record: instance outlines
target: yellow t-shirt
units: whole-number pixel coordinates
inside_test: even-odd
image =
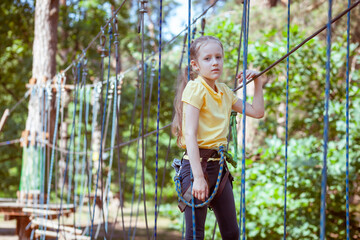
[[[197,79],[188,82],[184,90],[182,97],[182,101],[195,107],[200,110],[197,140],[199,148],[211,149],[212,148],[217,148],[221,145],[227,146],[227,138],[232,105],[235,104],[238,98],[226,84],[222,83],[215,83],[217,92],[212,89],[206,82],[206,81],[199,76]],[[183,112],[182,127],[182,134],[181,143],[184,149],[186,148],[185,139],[185,130],[186,128],[185,123],[186,115],[184,110]]]

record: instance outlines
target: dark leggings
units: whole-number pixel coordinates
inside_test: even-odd
[[[225,185],[221,194],[212,200],[210,204],[215,214],[219,227],[221,235],[223,240],[237,240],[239,237],[239,229],[237,223],[236,212],[232,187],[230,181],[228,180]],[[196,239],[204,239],[204,235],[205,221],[207,213],[207,206],[199,208],[195,208]],[[218,161],[208,161],[206,171],[208,175],[208,180],[210,192],[209,197],[213,191],[218,175],[220,166]],[[191,181],[190,174],[190,164],[188,160],[183,160],[182,167],[180,175],[182,180],[181,185],[183,192],[189,185]],[[185,209],[186,234],[185,239],[193,239],[192,216],[192,208],[188,206]],[[195,204],[201,203],[201,201],[195,198]],[[222,175],[224,176],[225,167]]]

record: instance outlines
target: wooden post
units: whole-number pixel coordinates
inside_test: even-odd
[[[27,216],[19,216],[21,217],[16,217],[16,234],[18,235],[19,239],[20,240],[26,240],[30,239],[31,235],[31,233],[32,229],[30,228],[29,227],[27,231],[26,228],[29,225],[30,221],[29,217]]]

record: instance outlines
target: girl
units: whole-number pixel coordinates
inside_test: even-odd
[[[219,158],[218,150],[221,145],[226,147],[231,110],[242,113],[242,100],[237,97],[227,85],[217,82],[221,75],[223,70],[224,49],[219,39],[211,36],[204,36],[197,38],[190,46],[191,69],[191,81],[187,82],[187,75],[185,74],[180,81],[175,99],[175,115],[173,123],[173,130],[179,146],[187,149],[182,160],[182,165],[180,173],[181,189],[183,194],[188,190],[191,182],[190,169],[193,175],[193,181],[192,194],[197,205],[208,198],[215,186],[219,170]],[[238,239],[239,235],[233,194],[228,172],[226,167],[222,175],[224,183],[223,188],[219,187],[218,193],[210,203],[218,222],[222,239]],[[255,118],[261,118],[264,114],[264,104],[261,79],[254,79],[255,86],[253,104],[246,103],[246,115]],[[207,207],[195,208],[196,239],[204,239],[204,228],[207,211]],[[186,239],[192,239],[192,207],[185,207]],[[258,73],[247,69],[245,78],[250,79]],[[242,83],[244,73],[240,72],[237,78]]]

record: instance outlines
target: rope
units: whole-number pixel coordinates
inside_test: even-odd
[[[102,84],[101,82],[98,82],[95,87],[93,91],[94,102],[93,106],[92,117],[92,122],[91,127],[92,125],[91,134],[91,139],[93,139],[94,134],[96,125],[97,125],[98,105],[99,101],[98,100],[100,97],[101,88]],[[88,166],[88,192],[88,199],[89,197],[88,205],[89,211],[90,225],[93,220],[91,213],[91,207],[90,198],[92,186],[92,179],[93,159],[93,149],[91,145],[90,157],[91,156]],[[87,155],[87,148],[84,154]]]
[[[155,240],[157,239],[157,223],[158,211],[157,207],[158,201],[157,197],[158,179],[158,162],[159,154],[158,156],[159,144],[159,135],[160,115],[160,102],[161,88],[160,90],[161,84],[161,63],[162,43],[162,0],[159,0],[160,4],[159,19],[159,57],[158,78],[158,88],[157,109],[157,123],[156,144],[156,165],[155,169],[156,173],[155,178],[155,215],[154,232],[154,236]]]
[[[114,42],[115,46],[116,62],[116,77],[114,83],[114,90],[115,88],[114,95],[113,115],[112,124],[111,146],[112,148],[115,144],[115,136],[117,133],[118,113],[119,115],[118,107],[118,103],[121,99],[121,95],[119,95],[119,100],[117,92],[118,88],[118,81],[117,74],[119,65],[118,46],[119,43],[118,38],[118,31],[117,20],[115,19],[113,23],[115,40]],[[109,166],[108,179],[106,187],[105,186],[106,192],[107,203],[106,208],[108,209],[110,199],[108,195],[110,190],[111,178],[111,170],[113,162],[113,147],[110,151],[110,159]],[[105,228],[107,232],[108,225],[107,220],[108,222],[108,213],[105,224]],[[119,172],[119,176],[121,174],[120,170]],[[121,188],[121,181],[120,183],[120,190]],[[110,236],[111,240],[112,236]],[[122,77],[121,80],[119,81],[122,81]]]
[[[102,84],[104,76],[104,61],[106,49],[105,50],[106,38],[103,27],[102,30],[102,34],[100,38],[101,52],[101,60],[100,67],[101,71],[100,76],[100,81],[101,85],[99,84],[101,86],[100,93],[99,98],[100,96],[100,113],[101,111],[103,115],[102,119],[101,132],[100,134],[101,136],[99,154],[98,162],[99,162],[97,170],[97,174],[96,183],[95,181],[96,186],[93,205],[93,213],[91,217],[91,223],[90,234],[91,240],[93,237],[93,224],[95,212],[96,202],[96,198],[98,185],[99,175],[101,165],[102,151],[103,143],[102,145],[103,140],[103,136],[105,117],[106,111],[105,113],[106,105],[106,104],[104,108],[102,103],[103,99],[103,91]],[[106,103],[107,103],[107,95],[106,93],[105,102]],[[107,85],[107,89],[106,90],[108,94],[108,83]]]
[[[66,169],[68,166],[68,157],[70,160],[68,178],[68,182],[67,186],[68,188],[67,193],[68,191],[67,198],[67,204],[69,204],[71,195],[71,186],[72,180],[71,182],[72,177],[73,159],[73,154],[69,153],[67,153],[66,158]],[[74,78],[75,84],[74,98],[76,98],[75,102],[76,100],[77,102],[78,92],[79,88],[78,90],[79,75],[76,75],[80,69],[80,66],[75,63],[72,64],[74,64],[74,68],[72,68],[72,73]],[[74,110],[73,115],[73,120],[72,124],[73,124],[71,132],[69,146],[68,148],[73,151],[74,149],[72,143],[72,141],[76,141],[74,139],[75,126],[76,122],[76,110]],[[65,173],[62,189],[65,185],[66,180],[66,174]],[[61,199],[62,197],[63,196],[61,192]]]
[[[170,152],[171,146],[172,134],[171,129],[169,135],[169,140],[167,148],[167,151],[165,159],[164,169],[162,179],[161,189],[160,193],[160,197],[158,206],[158,210],[156,211],[159,211],[161,203],[162,197],[163,188],[165,183],[165,179],[167,166],[168,159]]]
[[[324,128],[324,136],[323,134],[324,141],[323,148],[324,146],[323,163],[322,175],[321,190],[321,202],[320,223],[320,239],[323,240],[326,238],[326,198],[327,176],[327,155],[329,123],[328,114],[329,109],[330,93],[330,74],[331,68],[330,64],[331,52],[331,24],[332,4],[332,0],[329,0],[328,18],[327,31],[327,50],[326,54],[327,58],[326,67],[326,74],[325,97],[325,105]]]
[[[141,0],[141,10],[140,8],[141,18],[141,63],[142,69],[141,74],[142,82],[141,86],[142,86],[143,93],[141,96],[142,101],[141,114],[141,135],[142,157],[142,179],[143,195],[144,211],[146,228],[147,236],[148,240],[150,240],[150,236],[149,231],[147,216],[146,202],[145,181],[145,140],[144,133],[145,135],[144,126],[144,115],[145,101],[145,97],[144,90],[145,92],[144,75],[144,53],[145,49],[144,44],[144,27],[145,29],[144,22],[144,16],[147,11],[146,8],[147,0]]]
[[[50,142],[46,142],[39,140],[37,142],[46,144],[47,146],[56,150],[63,153],[70,153],[75,154],[86,155],[86,152],[84,151],[82,152],[70,151],[66,149],[61,148],[49,143]],[[126,142],[121,143],[113,147],[111,147],[104,149],[104,152],[110,151],[111,149],[115,149],[130,145],[132,143],[138,141],[141,136],[130,140]],[[156,133],[157,131],[158,130],[154,130],[144,135],[145,138],[150,136]],[[160,128],[160,130],[163,130],[171,126],[173,124],[171,123],[168,124]],[[21,142],[21,139],[20,140]]]
[[[132,114],[131,121],[130,131],[129,140],[131,139],[132,134],[134,126],[135,116],[137,104],[138,95],[139,91],[139,85],[138,81],[139,79],[139,75],[138,77],[136,87],[136,91],[134,101]],[[123,178],[124,185],[126,185],[126,181],[127,165],[129,155],[130,145],[129,143],[126,154],[126,156],[124,170],[124,180]],[[128,233],[128,237],[130,237],[131,226],[132,212],[133,205],[134,201],[134,188],[133,186],[132,199],[131,209],[130,218],[130,225]],[[138,154],[138,145],[137,147],[136,156],[136,160],[134,178],[134,185],[135,183],[136,176],[137,172]],[[137,141],[139,141],[140,137],[140,130],[139,130]],[[118,156],[118,165],[120,162],[120,160]],[[118,136],[117,142],[119,142],[119,138]],[[118,149],[118,155],[119,153],[119,147]],[[136,143],[139,144],[139,143],[140,142]]]
[[[283,239],[286,240],[286,235],[287,205],[287,178],[288,150],[288,115],[289,95],[289,55],[287,58],[287,67],[286,88],[286,110],[285,131],[285,160],[284,181],[284,228]],[[287,24],[287,53],[289,53],[290,43],[290,14],[291,0],[288,0]]]
[[[199,19],[205,15],[210,9],[214,7],[219,0],[217,0],[206,9],[198,16],[192,21],[191,25],[194,25],[197,21]],[[182,30],[170,40],[168,42],[164,43],[162,48],[165,49],[165,47],[166,47],[171,44],[182,34],[186,31],[187,31],[188,27],[187,26]],[[157,54],[158,54],[158,50],[154,52],[145,59],[145,62],[152,58]],[[123,72],[123,74],[125,74],[133,70],[137,69],[137,66],[134,66],[130,68]]]
[[[346,232],[347,240],[350,240],[350,229],[349,208],[349,66],[350,38],[350,12],[348,12],[347,17],[347,41],[346,68]],[[348,0],[348,6],[350,6],[351,0]]]
[[[106,204],[106,208],[105,206],[106,212],[105,231],[108,232],[108,214],[109,208],[108,208],[110,200],[109,196],[111,180],[111,170],[113,162],[114,152],[114,151],[112,148],[110,151],[109,169],[108,172],[107,181],[105,189],[106,195],[105,193]],[[117,123],[117,117],[116,119],[117,114],[116,110],[117,104],[117,92],[115,89],[114,93],[113,110],[112,122],[111,137],[111,146],[114,146],[115,142],[115,135]],[[117,89],[117,81],[115,81],[115,87],[113,88]]]
[[[86,56],[86,53],[87,51],[98,38],[101,37],[102,33],[102,29],[91,41],[88,45],[82,52],[79,56],[78,59],[78,61],[82,60],[82,58]],[[103,29],[104,29],[114,20],[116,16],[127,0],[124,0],[118,8],[114,13],[112,17],[106,22],[104,26],[100,27]],[[73,66],[71,65],[70,65],[62,71],[61,70],[62,74],[64,74]]]
[[[154,58],[151,62],[151,68],[149,82],[149,89],[148,104],[146,120],[145,132],[148,132],[148,128],[150,116],[151,105],[151,101],[153,89],[153,80],[155,75],[154,70],[155,72],[155,61]],[[145,62],[145,74],[147,74],[147,65]],[[148,141],[146,141],[145,146],[146,150],[147,149],[147,145]],[[146,81],[148,79],[145,79],[145,83]],[[146,78],[146,75],[145,76]]]
[[[134,124],[136,111],[138,97],[139,87],[139,82],[138,84],[139,77],[137,80],[136,86],[136,90],[135,94],[132,114],[131,118],[130,133],[128,142],[129,142],[126,154],[124,170],[124,178],[123,180],[125,186],[126,184],[126,179],[127,165],[129,154],[131,140],[132,135],[133,131]],[[138,135],[138,138],[134,141],[137,141],[139,137]],[[119,144],[118,145],[119,147]]]
[[[109,91],[109,85],[110,71],[108,71],[108,75],[106,87],[105,101],[103,111],[102,121],[101,132],[101,136],[99,156],[96,182],[94,198],[93,209],[93,213],[91,225],[91,229],[90,234],[92,240],[93,237],[93,223],[95,215],[96,203],[98,184],[99,180],[100,170],[102,168],[102,164],[103,160],[102,155],[104,134],[104,129],[106,114],[106,110]],[[112,28],[110,25],[109,32],[109,57],[109,61],[108,65],[110,68],[111,52],[111,48],[112,32]],[[103,77],[103,73],[104,71],[103,67],[103,63],[102,65],[101,72],[101,77]],[[104,50],[101,56],[103,62]],[[103,39],[106,39],[105,35],[101,35]],[[106,237],[107,236],[107,232],[105,232]]]
[[[133,211],[133,207],[135,195],[136,178],[137,174],[138,163],[139,155],[139,144],[141,132],[141,128],[139,128],[138,136],[139,136],[137,144],[136,153],[136,158],[135,169],[134,178],[132,194],[131,208],[130,215],[130,221],[129,219],[130,224],[128,232],[128,238],[130,238],[131,230],[131,226]],[[140,194],[139,195],[140,197]]]
[[[69,169],[68,182],[68,186],[67,203],[69,204],[70,202],[72,186],[73,179],[74,163],[74,154],[70,154],[70,161],[69,165],[70,165]],[[75,93],[76,101],[78,101],[78,98],[80,94],[80,108],[82,111],[81,102],[81,93],[78,93],[82,90],[80,88],[81,70],[81,66],[82,68],[81,62],[79,62],[76,69],[77,71],[77,76],[76,78],[78,83],[77,86],[78,87]],[[73,149],[75,148],[75,140],[76,116],[76,111],[77,109],[75,107],[74,112],[74,116],[73,114],[74,123],[73,121],[74,127],[73,125],[74,130],[71,134],[72,141],[71,139],[70,141],[70,145],[69,147]],[[74,201],[74,206],[76,206],[75,202]],[[76,173],[76,168],[75,170],[75,175]],[[74,195],[75,195],[75,191],[74,190]],[[76,190],[75,188],[73,189]]]
[[[72,124],[71,133],[70,137],[69,148],[70,148],[72,144],[74,139],[75,125],[76,113],[77,105],[78,93],[79,89],[78,88],[80,79],[74,73],[75,79],[75,91],[74,96],[75,94],[74,107],[73,117]],[[61,191],[60,204],[60,210],[58,216],[58,223],[57,234],[59,234],[60,224],[60,218],[62,210],[63,198],[64,190],[69,162],[70,157],[68,152],[66,159],[66,163],[64,173],[63,183]],[[80,64],[82,63],[78,63],[78,68],[80,68]],[[69,185],[71,181],[69,179]]]
[[[125,225],[124,221],[123,204],[122,195],[123,197],[122,190],[121,177],[120,156],[120,152],[118,147],[117,150],[117,157],[118,169],[119,197],[119,205],[116,214],[115,220],[110,237],[111,240],[116,226],[119,209],[120,207],[121,209],[121,213],[123,232],[123,236],[125,240],[126,238]],[[117,20],[115,17],[113,22],[114,28],[114,36],[115,38],[114,42],[115,46],[116,68],[116,82],[118,82],[118,77],[117,73],[119,72],[119,44],[118,35],[119,37]],[[116,118],[117,116],[116,122],[118,123],[119,122],[119,118],[121,97],[121,91],[120,89],[118,93],[118,89],[116,88],[115,87],[117,94],[119,94],[119,100],[116,107]],[[119,129],[120,128],[116,127],[116,139],[118,145],[119,143]],[[120,80],[120,88],[121,90],[122,78],[123,80],[123,75],[121,75]]]
[[[85,81],[86,74],[83,74],[86,72],[85,68],[86,62],[85,58],[81,65],[83,66],[82,71],[83,69],[82,75],[80,73],[80,69],[79,68],[78,75],[79,80],[81,75],[82,76],[81,81],[80,92],[80,104],[78,126],[78,134],[77,151],[80,151],[81,135],[82,121],[83,113],[84,97],[86,103],[86,92],[85,85],[86,79]],[[79,170],[80,160],[80,155],[76,155],[75,169],[74,182],[74,196],[73,203],[74,201],[74,206],[77,206],[77,195],[78,183],[79,179],[75,176],[79,176],[80,168]],[[80,214],[78,215],[78,219],[80,220],[82,204],[81,204],[82,198],[82,194],[79,193],[79,204],[81,205],[80,209]],[[74,232],[76,229],[76,212],[74,212],[73,217],[73,224]],[[81,165],[82,173],[84,170],[84,158],[87,156],[83,156]],[[83,186],[82,182],[83,174],[80,175],[81,179],[81,187]],[[84,139],[84,144],[86,147],[86,139]],[[86,125],[85,123],[85,129],[86,127],[87,123]],[[70,196],[71,194],[67,195]],[[82,187],[81,190],[83,190]]]
[[[113,37],[113,30],[111,25],[109,25],[109,32],[108,30],[109,38],[109,49],[108,54],[109,58],[108,65],[108,74],[106,82],[107,82],[107,87],[106,98],[109,102],[108,101],[107,107],[108,109],[106,111],[106,105],[103,109],[105,118],[105,128],[103,134],[103,138],[101,142],[101,143],[104,149],[105,147],[106,140],[107,138],[107,134],[110,116],[111,111],[112,99],[112,87],[109,85],[111,84],[110,79],[110,64],[111,56],[110,58],[111,52],[111,41]],[[106,209],[104,209],[104,203],[103,205],[104,195],[104,184],[103,163],[103,159],[101,155],[100,173],[101,181],[100,179],[101,184],[100,191],[101,189],[100,195],[101,193],[100,199],[102,200],[101,203],[101,209],[100,214],[102,215],[102,219],[105,225],[106,223],[106,219],[105,214],[109,213],[105,213]],[[98,224],[97,229],[95,236],[95,238],[97,238],[99,233],[100,233],[101,224]],[[105,231],[105,239],[106,239],[108,235],[108,231]],[[100,97],[103,97],[102,93]],[[103,51],[104,55],[105,51]]]
[[[138,220],[140,203],[141,201],[141,196],[142,192],[140,188],[140,191],[137,202],[137,208],[135,222],[134,230],[132,235],[132,239],[134,239],[136,233]],[[145,62],[144,67],[144,86],[142,89],[142,96],[145,96],[146,92],[147,78],[147,65]],[[132,217],[132,210],[134,202],[135,192],[135,187],[136,175],[135,173],[134,179],[132,196],[132,200],[131,215]],[[137,171],[137,164],[139,157],[139,153],[138,155],[139,149],[139,145],[140,137],[137,143],[137,147],[136,166],[135,171]],[[141,127],[143,123],[143,118],[141,118],[141,122],[140,123],[138,136],[141,137],[142,136],[141,132],[142,128]],[[146,151],[147,147],[145,146],[146,147],[142,150],[145,150],[145,155],[144,159],[146,159]],[[143,183],[143,178],[141,178],[141,182],[140,185],[144,184]],[[148,100],[151,101],[151,97]],[[146,106],[142,106],[143,109]],[[130,236],[130,230],[129,232],[129,238]],[[150,102],[149,101],[149,106],[150,106]],[[151,88],[150,91],[151,93]]]
[[[89,170],[88,169],[87,154],[83,155],[81,166],[82,166],[81,177],[81,189],[82,193],[80,197],[79,202],[80,206],[79,207],[80,215],[78,216],[79,220],[78,220],[79,222],[81,218],[82,206],[83,208],[84,197],[86,190],[87,186],[87,182],[85,176],[85,169]],[[90,97],[90,93],[91,89],[87,88],[85,92],[85,105],[86,103],[85,110],[85,132],[83,140],[84,142],[83,150],[87,152],[87,128],[89,120],[89,111]],[[86,74],[84,77],[85,78],[87,74],[86,68],[83,68],[83,75]],[[87,172],[88,178],[89,176],[89,172]]]
[[[267,72],[283,60],[293,53],[310,40],[316,36],[325,29],[327,28],[327,24],[325,24],[325,25],[310,36],[304,40],[290,51],[289,53],[283,56],[279,59],[273,63],[264,70],[255,76],[251,79],[250,79],[245,83],[247,84],[251,82],[262,75]],[[360,0],[353,4],[341,13],[331,20],[331,24],[332,24],[338,20],[347,13],[349,12],[354,8],[360,3]],[[241,88],[242,88],[244,84],[232,90],[235,92]]]
[[[236,88],[238,80],[237,81],[237,76],[239,71],[240,59],[242,43],[243,29],[244,18],[244,14],[242,14],[242,18],[240,32],[240,37],[237,54],[238,54],[237,56],[236,71],[234,79],[234,88]],[[243,2],[243,11],[243,13],[245,8],[244,7],[245,6]]]
[[[15,104],[14,105],[9,111],[8,115],[10,115],[17,107],[18,106],[25,100],[26,100],[26,99],[30,94],[32,90],[32,88],[30,88],[19,101]]]
[[[139,214],[140,205],[142,193],[142,189],[140,189],[140,192],[138,196],[137,205],[136,216],[134,230],[132,235],[132,239],[135,239]],[[146,93],[147,79],[147,65],[145,62],[144,68],[145,72],[144,77],[144,84],[145,86],[143,90],[143,95],[144,97]],[[147,138],[145,141],[145,145],[144,150],[145,151],[144,155],[144,159],[146,159],[147,142]],[[143,183],[143,177],[141,177],[141,182],[140,184],[142,187]],[[141,136],[141,132],[140,130],[139,133],[140,138]],[[135,191],[135,184],[134,187],[133,191]],[[141,124],[144,124],[141,121],[140,128],[141,126]],[[144,131],[146,132],[147,130],[145,129]],[[135,183],[135,179],[134,177],[134,181]],[[139,129],[141,130],[141,128]],[[145,106],[144,107],[145,109]]]
[[[39,158],[40,164],[38,164],[40,174],[40,192],[39,201],[41,205],[44,204],[44,187],[45,189],[44,183],[45,169],[46,149],[46,145],[45,147],[43,143],[39,148]],[[45,88],[42,88],[40,94],[41,94],[40,101],[41,106],[40,109],[41,112],[40,125],[41,132],[46,133],[47,127],[46,114],[47,116],[47,107],[48,103],[47,98],[47,92]],[[45,139],[47,135],[42,135],[41,138]],[[35,207],[36,201],[33,201],[33,207]],[[43,230],[43,226],[40,226],[39,230]],[[36,167],[35,169],[36,173],[38,170]],[[35,173],[34,175],[36,176],[39,174]],[[38,213],[37,215],[36,213],[36,217],[39,217]]]
[[[54,128],[53,141],[52,141],[54,145],[56,144],[58,127],[59,114],[61,95],[61,75],[58,75],[57,84],[58,84],[56,108],[56,112],[55,123]],[[52,174],[53,170],[54,160],[55,149],[53,148],[51,153],[51,157],[49,175],[48,181],[47,196],[47,201],[45,217],[45,223],[46,223],[48,217],[48,213],[50,200],[50,193]],[[45,239],[45,235],[40,238]],[[45,231],[43,232],[46,232],[46,224],[43,225],[45,225]]]
[[[239,229],[242,229],[242,232],[243,240],[245,240],[245,231],[246,233],[245,224],[246,219],[245,214],[246,209],[245,202],[245,170],[246,164],[245,166],[246,154],[245,150],[246,144],[246,106],[246,77],[248,46],[249,19],[250,7],[250,0],[245,0],[244,3],[243,19],[244,19],[243,25],[244,27],[244,40],[243,44],[244,50],[243,54],[244,58],[243,63],[243,85],[245,86],[243,89],[243,96],[242,107],[243,105],[242,113],[243,117],[242,118],[243,133],[242,144],[242,161],[241,184],[241,193],[240,208]],[[240,223],[242,220],[242,228]]]
[[[83,74],[82,81],[80,92],[80,102],[78,126],[78,137],[79,139],[77,143],[77,151],[80,151],[81,135],[82,121],[83,109],[84,99],[85,89],[84,84],[83,84],[85,80]],[[80,155],[76,155],[75,172],[75,176],[78,175],[80,171],[79,167],[80,163]],[[78,179],[79,178],[75,179],[74,192],[74,204],[76,207],[77,203],[77,191]],[[85,169],[83,168],[85,167],[81,166],[82,169]]]

